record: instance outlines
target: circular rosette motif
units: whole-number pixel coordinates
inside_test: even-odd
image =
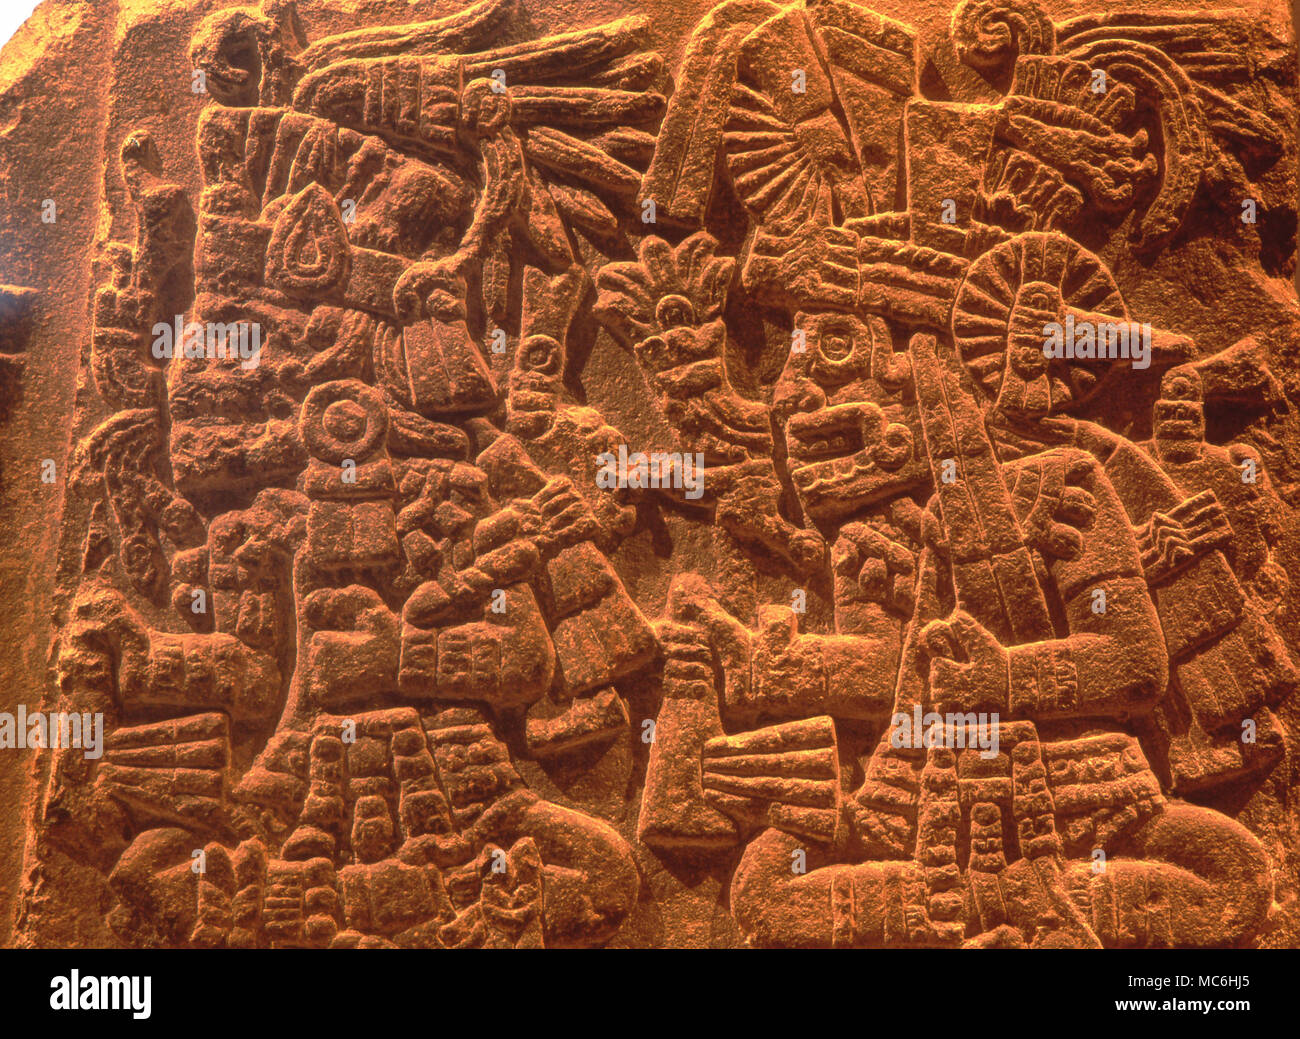
[[[1099,327],[1129,322],[1127,310],[1112,274],[1099,258],[1062,234],[1031,232],[1015,236],[980,256],[969,268],[955,296],[951,324],[954,346],[973,382],[1005,412],[1044,415],[1079,406],[1096,392],[1111,361],[1103,357],[1070,356],[1063,343],[1078,329],[1096,335]],[[1058,352],[1049,346],[1059,334],[1063,348]]]
[[[376,453],[384,444],[388,429],[388,412],[377,389],[356,380],[340,380],[321,385],[312,390],[304,403],[300,419],[300,428],[303,441],[313,457],[330,464],[339,465],[347,459],[362,461]]]

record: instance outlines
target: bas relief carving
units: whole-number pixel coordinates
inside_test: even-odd
[[[199,17],[187,60],[206,83],[195,143],[199,193],[169,180],[156,136],[141,128],[112,143],[135,232],[98,253],[85,378],[97,410],[73,442],[44,710],[103,714],[103,757],[54,746],[35,764],[16,941],[58,942],[76,906],[86,944],[181,947],[568,947],[601,945],[1221,947],[1296,943],[1296,782],[1300,436],[1296,412],[1296,56],[1291,40],[1230,9],[1107,9],[1065,17],[1030,0],[962,0],[951,11],[947,62],[983,99],[956,101],[916,27],[850,0],[727,0],[696,19],[670,59],[642,15],[549,35],[525,32],[514,0],[482,0],[444,18],[311,35],[290,0]],[[1179,301],[1221,278],[1254,305],[1232,320]],[[602,481],[601,471],[639,454],[655,464]],[[26,289],[10,288],[0,314],[22,314]],[[159,325],[177,328],[172,356],[158,356]],[[914,718],[927,738],[899,739]]]

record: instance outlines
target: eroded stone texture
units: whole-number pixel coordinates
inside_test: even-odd
[[[102,755],[72,745],[4,753],[6,926],[10,944],[200,947],[947,946],[1273,946],[1298,944],[1296,796],[1300,429],[1296,415],[1296,56],[1287,13],[1267,3],[1219,9],[998,0],[863,5],[845,0],[566,3],[535,0],[105,4],[51,0],[4,53],[0,135],[7,185],[0,295],[0,422],[5,422],[3,599],[8,708],[103,717]]]

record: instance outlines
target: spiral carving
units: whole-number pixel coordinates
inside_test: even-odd
[[[963,0],[954,11],[951,26],[951,38],[959,58],[964,64],[983,72],[996,72],[1008,68],[1018,56],[1025,54],[1049,54],[1054,52],[1056,44],[1055,26],[1036,0]]]

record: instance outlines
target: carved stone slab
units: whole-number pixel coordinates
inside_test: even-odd
[[[0,934],[7,945],[99,947],[1270,947],[1299,945],[1300,311],[1296,295],[1297,59],[1289,12],[1271,0],[1177,6],[1050,0],[728,0],[216,3],[46,2],[0,56],[0,631]]]

